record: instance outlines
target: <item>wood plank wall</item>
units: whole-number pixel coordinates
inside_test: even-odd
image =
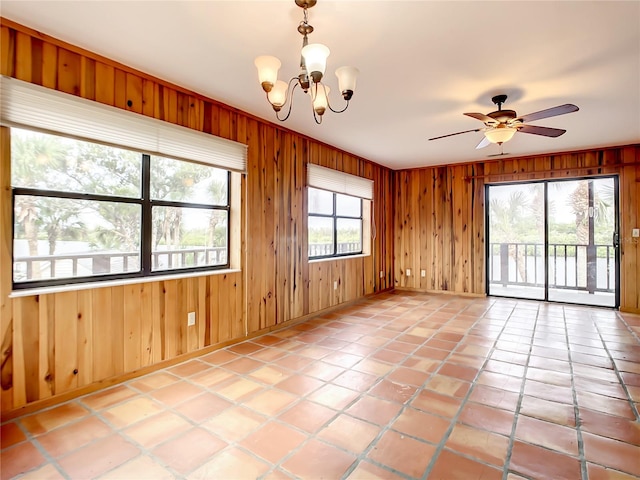
[[[1,406],[3,416],[13,414],[24,406],[91,389],[145,368],[294,320],[335,305],[392,287],[393,243],[393,217],[390,203],[393,171],[163,81],[2,18],[0,73],[95,101],[248,144],[248,174],[242,178],[242,272],[15,298],[11,298],[11,232],[9,130],[2,128],[2,155],[0,159],[0,333],[2,341]],[[375,180],[373,218],[378,231],[369,257],[309,263],[307,256],[305,175],[308,161]],[[197,326],[186,327],[186,312],[197,312]]]
[[[567,178],[614,174],[619,176],[621,253],[621,310],[640,313],[640,240],[631,236],[631,229],[640,227],[640,145],[579,152],[500,160],[400,171],[395,172],[395,252],[394,283],[397,287],[429,291],[447,291],[459,293],[485,294],[485,243],[484,192],[485,183],[492,183],[557,178]],[[419,276],[422,269],[427,271],[425,277]],[[411,276],[405,275],[408,268]]]

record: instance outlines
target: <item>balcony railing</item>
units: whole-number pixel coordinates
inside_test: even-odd
[[[333,255],[333,244],[322,243],[324,244],[309,244],[309,257],[317,257]],[[351,253],[359,253],[362,249],[362,244],[359,242],[345,242],[337,244],[337,255],[341,255]]]
[[[136,251],[128,252],[90,252],[79,254],[62,254],[15,257],[14,262],[14,281],[17,282],[102,275],[136,272],[140,270],[140,253]],[[223,247],[193,248],[158,251],[152,253],[152,271],[211,265],[223,265],[227,263],[227,249]]]
[[[548,244],[549,288],[580,290],[590,292],[615,292],[615,248],[611,245],[557,244]],[[543,287],[545,283],[545,271],[544,244],[536,243],[491,243],[489,247],[490,251],[489,272],[489,283],[504,286],[530,286]]]

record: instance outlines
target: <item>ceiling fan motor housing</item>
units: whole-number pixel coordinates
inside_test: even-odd
[[[514,119],[518,116],[514,110],[497,110],[486,115],[501,123],[504,123]]]

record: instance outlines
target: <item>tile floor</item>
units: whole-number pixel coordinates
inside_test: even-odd
[[[524,479],[640,479],[640,317],[601,309],[492,298],[462,298],[453,296],[392,292],[287,329],[253,339],[2,425],[1,478],[138,479],[291,479]]]

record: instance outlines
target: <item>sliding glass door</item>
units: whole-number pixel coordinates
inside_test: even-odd
[[[492,295],[614,307],[618,307],[618,246],[615,241],[617,230],[617,177],[599,177],[564,181],[550,181],[487,186],[487,276],[488,294]]]

